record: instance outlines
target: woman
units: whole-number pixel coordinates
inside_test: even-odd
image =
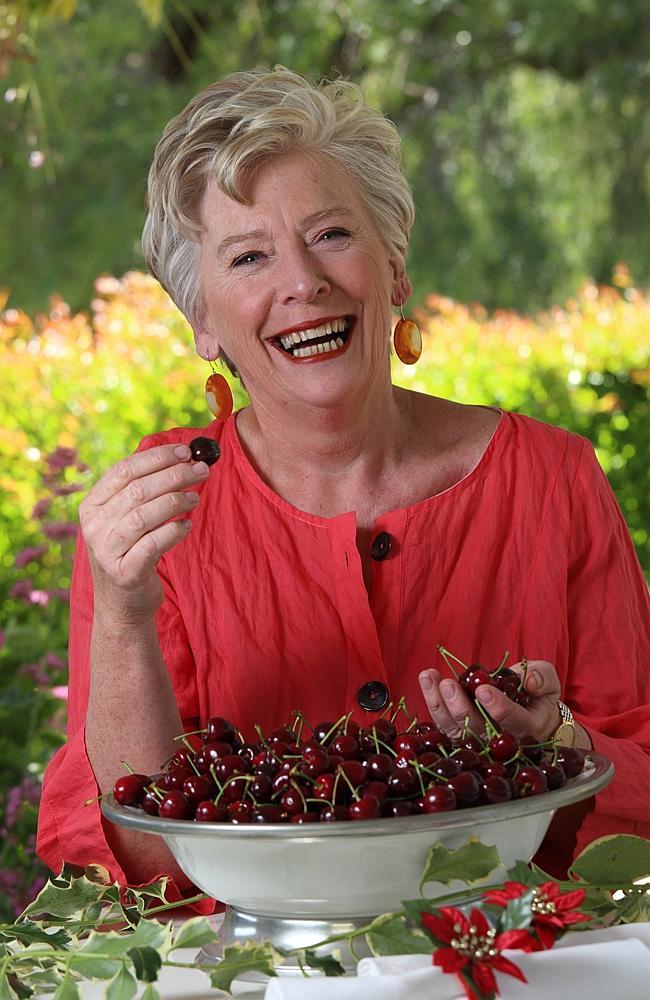
[[[81,805],[110,788],[127,761],[139,771],[155,772],[171,753],[173,737],[222,714],[245,732],[284,724],[297,707],[315,724],[354,708],[357,719],[369,722],[369,693],[406,698],[412,712],[431,715],[449,733],[482,720],[435,651],[439,642],[467,661],[497,666],[506,648],[528,658],[527,709],[484,685],[477,696],[501,725],[546,741],[563,725],[559,698],[576,714],[568,729],[577,746],[600,750],[616,763],[617,778],[563,833],[564,862],[578,846],[603,833],[625,831],[650,835],[648,602],[645,584],[621,515],[587,441],[555,428],[489,407],[465,406],[392,386],[388,345],[392,309],[402,309],[412,292],[404,263],[413,213],[410,192],[399,167],[396,130],[345,82],[314,84],[283,69],[236,74],[200,93],[166,129],[151,168],[144,245],[150,267],[192,324],[199,356],[225,359],[245,382],[251,404],[225,421],[154,435],[99,480],[81,506],[82,535],[74,570],[68,744],[54,757],[45,779],[38,852],[55,870],[64,861],[105,864],[114,878],[140,884],[162,873],[172,874],[181,893],[189,887],[161,843],[103,823],[98,807]],[[222,457],[215,466],[190,461],[189,442],[199,433],[220,443]]]

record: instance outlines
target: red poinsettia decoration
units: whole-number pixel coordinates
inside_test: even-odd
[[[533,939],[533,947],[524,949],[533,951],[551,948],[568,926],[593,919],[590,915],[579,912],[576,908],[583,903],[585,896],[585,889],[576,889],[563,892],[555,882],[549,881],[533,889],[531,901],[531,926],[537,936]],[[487,891],[482,898],[485,902],[506,908],[511,901],[518,899],[532,889],[521,883],[509,881],[505,883],[502,889]]]
[[[504,948],[529,950],[532,938],[530,931],[521,929],[497,933],[480,910],[472,909],[469,918],[455,907],[442,907],[435,913],[422,912],[421,917],[422,924],[436,942],[444,945],[435,950],[432,957],[433,963],[444,971],[456,974],[464,987],[468,1000],[490,1000],[499,995],[494,970],[509,974],[523,982],[528,982],[520,968],[500,953]]]

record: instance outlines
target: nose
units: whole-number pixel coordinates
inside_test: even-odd
[[[287,305],[304,302],[310,302],[321,296],[329,293],[331,286],[323,270],[322,263],[303,245],[292,248],[285,256],[280,294],[280,302]]]

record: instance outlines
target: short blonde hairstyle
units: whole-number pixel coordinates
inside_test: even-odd
[[[224,193],[245,205],[247,185],[259,165],[273,156],[296,150],[327,155],[350,173],[357,182],[362,200],[389,252],[404,266],[414,214],[412,195],[400,165],[400,141],[395,125],[379,112],[368,107],[358,86],[341,78],[314,82],[281,66],[271,70],[260,69],[235,73],[207,87],[192,99],[185,109],[168,123],[155,151],[148,182],[148,212],[141,242],[150,269],[192,325],[201,319],[203,305],[199,280],[198,254],[202,228],[199,217],[201,199],[209,181],[214,181]]]

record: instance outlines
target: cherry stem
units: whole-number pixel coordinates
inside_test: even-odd
[[[486,735],[488,740],[492,738],[492,737],[501,733],[501,729],[497,727],[495,723],[486,711],[480,702],[475,698],[475,704],[478,710],[485,720],[486,722]]]
[[[123,760],[121,762],[128,772],[130,774],[132,774],[136,773],[133,767],[127,762]]]
[[[458,678],[458,674],[456,670],[452,665],[451,660],[455,661],[458,664],[465,670],[468,669],[466,664],[443,646],[439,644],[435,647],[443,658],[446,664],[456,679]]]
[[[498,667],[492,672],[488,672],[490,677],[494,677],[498,675],[504,668],[508,659],[510,651],[506,650],[502,659]]]
[[[336,781],[339,775],[342,777],[350,789],[356,801],[360,800],[361,796],[359,795],[357,790],[351,782],[348,776],[342,768],[340,764],[337,769],[337,777],[334,787],[336,791]]]
[[[330,739],[345,721],[347,717],[346,715],[342,715],[331,727],[324,737],[320,741],[322,746],[325,746]]]
[[[524,687],[528,669],[528,664],[527,657],[523,655],[521,663],[521,677],[519,685],[517,689],[518,693],[522,691]]]

